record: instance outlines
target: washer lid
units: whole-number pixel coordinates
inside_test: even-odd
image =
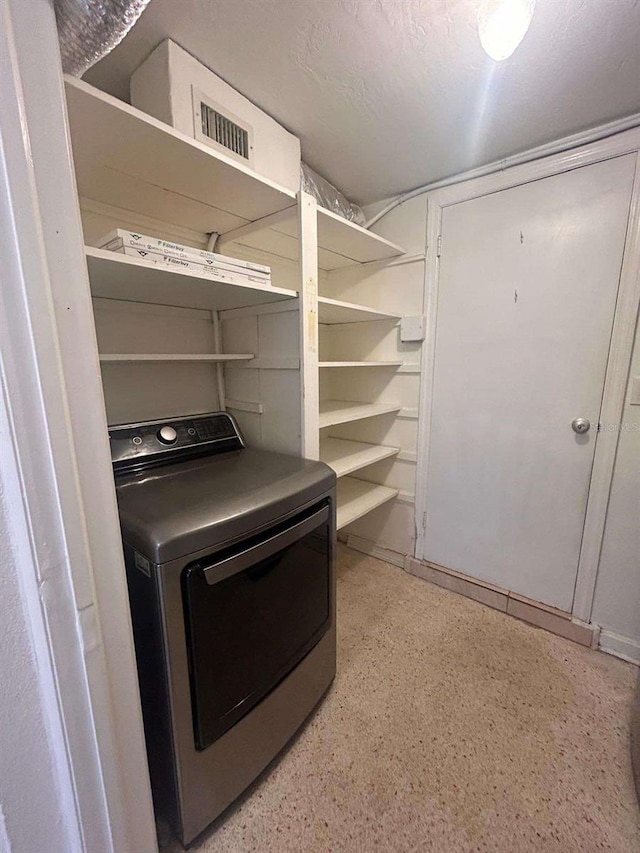
[[[246,448],[217,456],[195,459],[145,472],[126,474],[118,479],[116,489],[124,541],[157,564],[164,563],[207,549],[212,549],[251,533],[306,504],[335,487],[335,474],[327,465],[288,455]]]

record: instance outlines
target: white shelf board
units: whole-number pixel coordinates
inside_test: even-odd
[[[101,353],[99,357],[101,362],[116,362],[123,363],[146,362],[158,363],[161,362],[207,362],[216,363],[236,361],[246,361],[254,358],[253,354],[164,354],[132,353],[128,354],[110,353]]]
[[[352,401],[326,400],[320,402],[319,421],[319,427],[321,428],[371,417],[400,411],[402,407],[396,404],[382,403],[357,403]]]
[[[398,496],[398,490],[384,486],[370,483],[350,477],[343,477],[337,483],[337,528],[341,529],[376,508]]]
[[[401,247],[319,206],[317,210],[318,246],[318,262],[319,268],[327,271],[368,262],[389,260],[405,253]],[[225,245],[229,242],[235,242],[248,248],[266,251],[291,260],[297,260],[299,253],[297,223],[295,208],[275,221],[267,220],[263,225],[258,221],[246,233],[238,234],[237,241],[232,233],[225,234],[221,245]]]
[[[386,260],[405,254],[405,250],[399,246],[350,221],[322,207],[318,207],[318,246],[337,256],[335,266],[320,267],[330,269],[359,263]]]
[[[91,199],[204,232],[229,230],[295,205],[295,194],[256,174],[253,170],[162,122],[82,81],[66,75],[65,80],[70,127],[79,195]]]
[[[387,320],[399,321],[403,315],[385,312],[356,304],[319,296],[318,301],[318,322],[325,325],[344,324],[372,321]]]
[[[191,308],[201,308],[211,310],[223,310],[273,302],[298,297],[297,292],[260,283],[234,284],[216,281],[209,275],[158,265],[148,261],[90,247],[85,247],[92,295],[96,297]]]
[[[400,449],[395,447],[372,444],[335,438],[326,436],[320,439],[320,459],[334,470],[338,478],[342,477],[362,468],[398,454]]]
[[[403,365],[403,361],[322,361],[318,363],[319,368],[352,368],[371,367],[375,368],[386,367],[399,367]]]

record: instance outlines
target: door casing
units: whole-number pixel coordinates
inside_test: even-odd
[[[428,468],[431,425],[431,405],[435,365],[435,339],[437,324],[439,269],[443,211],[446,207],[523,184],[623,155],[636,153],[636,164],[621,275],[602,399],[601,418],[604,422],[617,423],[622,415],[640,297],[640,129],[633,129],[579,148],[435,191],[428,196],[424,305],[427,319],[419,414],[416,497],[416,559],[425,559],[425,524],[428,495]],[[572,613],[573,618],[586,622],[590,621],[619,435],[618,431],[598,431],[584,527]]]

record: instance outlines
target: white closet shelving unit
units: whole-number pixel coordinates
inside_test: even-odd
[[[217,281],[209,275],[162,267],[146,261],[86,246],[86,253],[92,296],[101,304],[155,306],[178,310],[191,309],[211,312],[214,344],[211,352],[157,352],[136,352],[138,346],[111,345],[99,356],[106,369],[117,370],[117,365],[161,365],[168,362],[180,366],[212,363],[222,406],[226,372],[232,368],[237,388],[240,372],[243,384],[264,371],[266,379],[258,383],[263,399],[245,402],[231,401],[250,417],[261,418],[270,410],[277,429],[292,429],[285,418],[277,419],[277,407],[292,403],[273,376],[289,376],[294,368],[299,376],[299,434],[287,445],[310,457],[323,458],[339,476],[338,523],[341,528],[398,494],[396,490],[349,476],[399,453],[398,448],[335,437],[328,433],[331,427],[399,412],[400,406],[383,401],[319,400],[321,378],[352,370],[385,375],[403,366],[400,360],[319,357],[319,326],[399,321],[401,315],[318,294],[320,275],[362,264],[383,264],[404,254],[403,248],[318,206],[309,194],[293,193],[196,140],[75,78],[66,78],[69,119],[80,200],[103,209],[123,211],[123,219],[153,220],[201,234],[201,244],[211,232],[219,234],[217,250],[247,258],[254,254],[295,269],[296,288],[256,283],[238,285]],[[279,359],[279,352],[249,352],[245,343],[247,318],[259,319],[267,329],[269,320],[291,309],[296,308],[299,361],[289,352]],[[256,367],[248,372],[239,367]]]
[[[296,205],[296,197],[293,193],[259,176],[250,169],[133,107],[75,78],[65,77],[67,102],[79,196],[204,233],[215,231],[222,233]]]
[[[317,207],[317,265],[322,270],[329,271],[362,263],[384,261],[401,255],[405,252],[401,247],[321,207]],[[219,243],[220,247],[232,242],[249,248],[268,251],[291,260],[296,260],[299,255],[299,241],[294,209],[288,208],[222,234]]]
[[[370,467],[387,459],[393,459],[400,451],[399,447],[354,440],[330,434],[333,428],[381,417],[397,415],[402,406],[376,398],[366,403],[346,399],[336,399],[330,394],[322,397],[319,408],[320,458],[334,469],[338,478],[338,529],[345,527],[398,495],[398,490],[356,476],[360,471],[362,476],[375,479]],[[343,389],[359,391],[358,386],[363,375],[388,377],[404,365],[402,360],[383,360],[375,358],[351,358],[350,345],[340,347],[340,355],[333,354],[331,344],[321,339],[320,381],[343,374],[350,378],[339,386]],[[319,295],[318,300],[318,321],[321,326],[343,327],[343,333],[347,340],[357,342],[361,325],[381,322],[391,326],[399,322],[401,315],[365,305]],[[369,255],[349,252],[351,264],[372,264],[373,270],[402,254],[403,250],[395,244],[384,241],[385,252],[379,244]],[[325,260],[324,268],[329,275],[348,269],[347,264],[337,264],[332,256]],[[330,220],[320,216],[326,229]]]
[[[338,478],[338,529],[343,528],[369,512],[396,497],[398,490],[351,475],[361,472],[364,477],[372,477],[370,466],[396,456],[401,448],[331,435],[333,428],[381,417],[397,415],[402,406],[376,398],[366,403],[346,399],[334,399],[331,393],[326,397],[321,391],[318,424],[320,432],[319,457],[334,469]],[[345,271],[355,265],[370,265],[374,269],[405,254],[401,246],[365,231],[376,243],[367,243],[358,225],[343,230],[345,236],[340,239],[332,231],[339,226],[335,214],[319,210],[319,266],[328,275]],[[391,325],[398,323],[402,315],[362,304],[331,298],[320,293],[317,306],[318,321],[321,326],[343,327],[348,340],[357,340],[362,325],[381,322]],[[350,357],[352,352],[342,350],[337,357],[321,339],[320,382],[343,374],[351,378],[340,387],[358,386],[361,376],[388,376],[402,367],[403,361]],[[334,235],[331,253],[326,248],[329,235]],[[351,243],[347,244],[346,234],[351,236]]]
[[[175,395],[175,406],[202,410],[210,406],[239,406],[239,412],[263,413],[274,400],[254,403],[226,398],[224,378],[227,366],[255,366],[254,375],[266,368],[258,350],[229,346],[223,351],[222,316],[229,311],[297,302],[299,288],[257,283],[235,284],[216,280],[208,274],[163,267],[144,260],[86,246],[87,264],[98,327],[107,408],[112,420],[140,416],[135,399],[136,388],[148,385],[148,407],[155,407],[153,416],[165,417],[164,406]],[[105,211],[117,226],[137,228],[127,223],[140,222],[139,230],[154,234],[154,223],[162,223],[167,234],[193,233],[202,247],[210,232],[225,232],[286,209],[296,213],[297,195],[167,125],[81,81],[67,77],[66,86],[70,129],[81,209]],[[302,450],[295,417],[284,445],[294,451]],[[121,333],[116,327],[131,304],[138,303],[138,311]],[[195,330],[194,350],[190,353],[189,322]],[[209,364],[214,368],[208,383],[204,381]],[[164,306],[165,314],[158,314],[156,306]],[[135,331],[138,322],[141,330],[139,340]],[[167,342],[160,332],[167,328]]]
[[[153,262],[87,246],[86,253],[92,296],[103,298],[168,306],[212,310],[227,310],[257,304],[263,304],[298,297],[297,291],[257,283],[235,284],[217,281],[208,274],[157,265]]]
[[[397,490],[347,476],[398,454],[399,448],[341,439],[327,434],[331,427],[379,416],[397,414],[402,406],[377,400],[367,403],[323,398],[319,402],[316,418],[310,415],[307,441],[308,455],[317,456],[332,467],[339,478],[338,501],[338,528],[343,527],[397,496]],[[317,246],[317,266],[321,274],[344,270],[357,265],[379,265],[403,256],[404,251],[400,246],[317,206],[316,234]],[[225,233],[218,244],[272,252],[288,260],[304,255],[306,247],[299,242],[292,209],[287,209]],[[302,313],[312,325],[337,326],[385,321],[392,324],[402,319],[400,314],[349,301],[340,300],[320,294],[308,293]],[[346,359],[332,358],[330,352],[313,364],[313,354],[307,350],[305,356],[309,373],[315,373],[311,380],[321,386],[323,377],[339,369],[388,373],[404,366],[402,360]]]
[[[398,454],[401,448],[341,438],[329,434],[330,428],[385,415],[395,415],[402,409],[398,404],[384,402],[358,403],[342,400],[325,399],[320,404],[319,414],[320,444],[320,458],[335,470],[338,479],[338,529],[342,528],[397,496],[399,490],[349,476],[354,473]],[[364,366],[375,368],[398,367],[402,362],[335,362],[338,366],[360,369]]]

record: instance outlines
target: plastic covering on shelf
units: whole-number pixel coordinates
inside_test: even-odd
[[[359,206],[348,201],[345,196],[328,181],[322,177],[306,164],[301,161],[301,189],[315,198],[319,205],[344,218],[359,225],[364,225],[365,219],[364,213]]]
[[[124,37],[134,25],[150,0],[55,0],[55,7],[62,62],[64,72],[79,77],[100,59],[109,53]]]

